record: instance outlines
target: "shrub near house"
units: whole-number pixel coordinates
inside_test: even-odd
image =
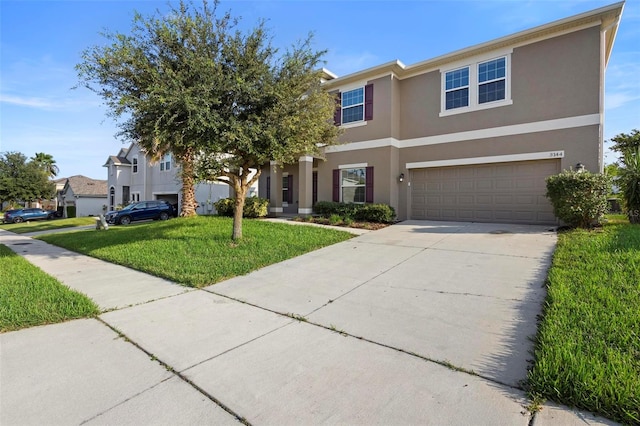
[[[608,209],[607,196],[610,191],[611,183],[610,177],[602,174],[595,174],[585,171],[565,171],[559,174],[551,176],[546,179],[547,185],[547,196],[551,201],[556,216],[571,227],[587,228],[600,223]]]

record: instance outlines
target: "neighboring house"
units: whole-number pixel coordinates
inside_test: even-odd
[[[344,129],[340,145],[325,148],[323,159],[302,155],[297,164],[263,166],[259,189],[270,199],[270,214],[309,214],[317,200],[365,203],[387,203],[394,207],[400,220],[413,219],[551,224],[557,222],[546,196],[545,177],[581,164],[594,173],[603,171],[604,78],[624,3],[608,6],[408,66],[397,60],[341,77],[326,72],[324,86],[337,97],[336,124]]]
[[[60,199],[60,204],[64,209],[64,217],[70,216],[68,207],[75,206],[75,217],[88,216],[95,216],[104,213],[104,208],[107,203],[107,180],[96,180],[80,175],[68,177],[59,195]]]
[[[108,210],[114,210],[118,207],[124,206],[133,201],[150,200],[166,200],[180,211],[182,205],[181,180],[179,174],[180,169],[169,153],[158,161],[153,161],[142,152],[138,144],[132,143],[129,148],[123,148],[114,156],[110,156],[104,165],[108,170]],[[220,199],[229,197],[229,186],[224,183],[200,183],[196,185],[195,196],[199,206],[197,210],[197,214],[212,214],[216,212],[212,204]]]

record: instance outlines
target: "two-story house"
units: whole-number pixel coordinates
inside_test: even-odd
[[[584,166],[589,171],[598,172],[603,170],[603,129],[605,69],[612,50],[624,3],[611,5],[407,66],[397,60],[338,78],[326,71],[324,86],[337,97],[335,124],[344,128],[340,145],[325,147],[324,158],[300,157],[298,164],[270,164],[263,167],[258,191],[270,198],[270,214],[309,214],[317,200],[363,203],[387,203],[395,208],[400,220],[415,219],[552,224],[557,222],[546,194],[545,178],[564,170]]]
[[[108,210],[114,210],[120,206],[124,206],[133,201],[150,200],[165,200],[169,202],[180,212],[182,201],[182,182],[179,175],[180,169],[169,153],[158,161],[152,161],[140,148],[138,144],[133,143],[127,148],[122,148],[117,155],[110,156],[104,165],[107,169],[108,205]],[[196,200],[199,206],[197,210],[197,214],[215,214],[213,203],[219,199],[229,197],[229,186],[224,183],[216,182],[214,183],[197,183],[195,192]]]

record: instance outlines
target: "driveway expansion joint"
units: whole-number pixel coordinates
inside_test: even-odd
[[[336,329],[335,326],[328,326],[310,321],[307,317],[302,317],[305,321],[299,320],[296,321],[301,322],[333,332],[345,337],[350,337],[388,349],[415,357],[424,361],[434,363],[453,371],[465,373],[508,388],[523,391],[522,387],[503,382],[495,379],[455,365],[445,360],[436,360],[407,350],[382,343],[360,336],[353,335],[341,329]],[[246,301],[243,301],[227,295],[217,293],[211,290],[201,289],[203,291],[260,309],[277,315],[295,319],[291,313],[284,313],[257,305]],[[252,341],[278,330],[276,329],[264,334],[264,335],[252,340]],[[291,324],[289,323],[277,328],[280,329]],[[310,315],[321,308],[318,308],[307,315]],[[324,306],[336,300],[335,299],[322,306]]]
[[[245,418],[241,416],[212,395],[207,392],[174,368],[160,359],[156,356],[148,351],[136,342],[132,340],[119,330],[100,318],[96,319],[121,337],[126,341],[144,353],[152,360],[158,363],[169,372],[192,387],[208,399],[228,413],[241,423],[248,426],[252,425]],[[170,379],[170,377],[147,389],[148,390]],[[100,414],[107,413],[107,410]],[[138,393],[140,394],[145,391]]]

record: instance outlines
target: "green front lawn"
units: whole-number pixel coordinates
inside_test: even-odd
[[[72,290],[16,254],[4,245],[0,245],[0,310],[0,332],[4,332],[39,325],[54,323],[77,318],[88,317],[98,314],[99,309],[92,301],[83,295]]]
[[[16,224],[0,224],[0,229],[4,229],[19,234],[41,231],[56,230],[56,229],[80,226],[95,224],[95,217],[80,217],[78,218],[61,219],[47,220],[33,221]]]
[[[529,375],[529,383],[532,396],[545,398],[591,411],[628,424],[640,424],[640,225],[631,225],[621,216],[614,218],[600,230],[573,230],[561,233],[548,278],[548,292],[543,319],[538,331],[535,353],[535,364]]]
[[[325,246],[349,239],[353,236],[345,232],[309,226],[298,226],[248,219],[243,220],[243,240],[236,244],[231,242],[232,218],[201,216],[192,218],[183,218],[125,226],[113,226],[107,231],[92,230],[46,235],[39,238],[49,243],[114,263],[123,265],[189,286],[202,287],[236,276],[245,274],[265,266],[282,261]]]

